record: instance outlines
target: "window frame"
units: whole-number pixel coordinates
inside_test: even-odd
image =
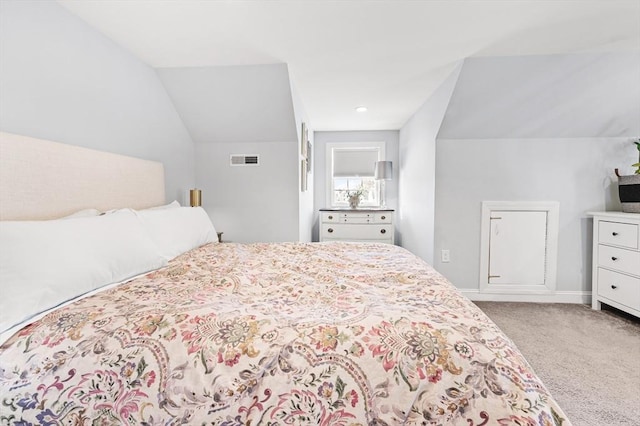
[[[336,204],[333,202],[334,186],[333,165],[334,167],[334,150],[344,150],[373,149],[378,151],[378,157],[377,161],[384,161],[386,157],[385,149],[386,145],[384,141],[378,141],[376,142],[332,142],[326,144],[326,177],[325,181],[326,191],[325,197],[326,205],[330,208],[336,208],[349,207],[347,203],[343,204]],[[377,204],[361,204],[362,207],[380,207],[381,198],[379,181],[375,181],[375,192],[377,195]]]

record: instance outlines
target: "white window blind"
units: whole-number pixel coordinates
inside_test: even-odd
[[[364,149],[335,149],[333,153],[333,176],[336,177],[374,177],[375,162],[378,161],[378,149],[366,148]]]

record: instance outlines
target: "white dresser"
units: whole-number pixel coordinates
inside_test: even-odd
[[[593,217],[593,267],[592,290],[592,309],[600,309],[602,303],[612,306],[636,316],[640,317],[640,214],[616,212],[589,212]]]
[[[394,226],[393,215],[394,211],[390,209],[381,210],[349,209],[342,210],[336,209],[320,209],[320,241],[346,241],[369,242],[376,242],[394,244]]]

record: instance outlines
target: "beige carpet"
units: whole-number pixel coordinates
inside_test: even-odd
[[[574,426],[640,426],[640,320],[625,316],[619,312],[605,311],[593,311],[587,305],[483,302],[475,303],[512,339],[562,408]]]

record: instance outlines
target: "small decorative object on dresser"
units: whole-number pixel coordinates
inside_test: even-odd
[[[640,318],[640,214],[617,212],[589,212],[593,217],[593,264],[592,287],[592,307],[596,310],[600,309],[602,303],[609,305],[636,316]]]
[[[393,216],[394,210],[390,209],[373,209],[369,210],[361,209],[357,210],[343,209],[320,209],[320,241],[343,241],[376,242],[394,244],[394,229]]]
[[[619,169],[615,168],[615,173],[618,178],[619,191],[619,195],[623,212],[640,213],[640,138],[639,140],[633,141],[638,151],[638,163],[630,165],[636,169],[633,175],[619,175]]]
[[[349,205],[351,209],[357,209],[360,203],[363,193],[362,189],[357,191],[351,192],[348,193],[348,199]]]

